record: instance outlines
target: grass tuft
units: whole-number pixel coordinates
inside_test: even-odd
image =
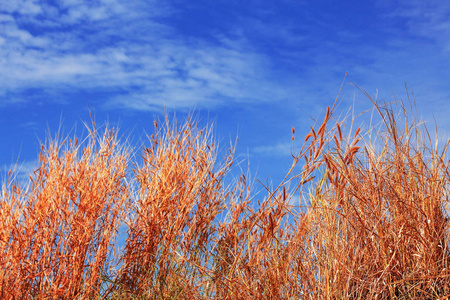
[[[335,104],[327,109],[323,121],[310,129],[301,147],[296,149],[295,128],[292,128],[293,162],[284,179],[275,189],[266,188],[265,198],[254,199],[248,177],[244,174],[230,184],[225,179],[234,161],[232,147],[220,164],[217,159],[218,150],[209,127],[201,129],[190,117],[181,127],[166,118],[164,124],[154,123],[155,131],[141,151],[141,163],[131,159],[132,149],[120,143],[115,129],[107,129],[100,135],[94,124],[89,127],[90,136],[82,141],[50,139],[41,149],[38,165],[27,188],[17,184],[11,171],[2,187],[0,203],[0,298],[5,299],[446,299],[450,297],[448,193],[450,180],[448,150],[450,139],[442,145],[437,144],[438,132],[432,133],[403,102],[379,103],[362,91],[372,102],[381,123],[366,129],[354,126],[357,120],[335,120]],[[119,251],[116,239],[119,228],[126,226],[124,249]]]

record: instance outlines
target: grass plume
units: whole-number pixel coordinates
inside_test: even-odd
[[[166,119],[163,124],[154,123],[155,131],[141,151],[141,163],[131,160],[132,149],[121,144],[114,129],[106,129],[101,136],[93,125],[89,137],[82,142],[55,139],[42,146],[39,162],[27,188],[18,185],[10,174],[3,186],[0,203],[0,294],[2,299],[359,299],[446,299],[450,296],[448,193],[450,179],[448,151],[449,141],[439,147],[426,127],[401,101],[391,104],[378,102],[362,91],[372,102],[381,123],[368,129],[354,128],[355,120],[339,120],[334,117],[336,106],[328,107],[322,122],[310,128],[300,148],[296,148],[295,128],[292,128],[293,162],[284,179],[275,189],[266,188],[266,196],[259,200],[253,197],[248,175],[243,174],[231,184],[224,180],[233,163],[233,147],[221,163],[217,159],[218,150],[209,127],[201,129],[189,118],[182,127]],[[124,250],[119,252],[115,239],[121,225],[127,228]],[[294,201],[293,195],[300,195],[299,203]]]

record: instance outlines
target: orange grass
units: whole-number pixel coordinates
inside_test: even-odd
[[[42,149],[39,168],[35,171],[28,189],[20,187],[9,176],[2,189],[0,220],[0,295],[2,299],[330,299],[448,299],[450,294],[448,194],[450,181],[448,151],[449,141],[438,147],[425,125],[409,114],[402,103],[379,104],[362,91],[372,101],[381,123],[368,129],[352,128],[355,123],[333,118],[335,106],[328,108],[322,122],[311,128],[300,148],[296,148],[295,129],[292,128],[293,162],[284,179],[275,189],[266,188],[267,194],[263,199],[253,198],[248,178],[244,174],[230,184],[224,180],[233,163],[233,147],[220,165],[216,162],[218,150],[209,128],[199,129],[190,118],[180,127],[167,121],[162,125],[155,123],[155,131],[141,153],[142,163],[129,160],[131,149],[120,145],[114,130],[107,129],[101,138],[93,125],[89,139],[83,143],[51,141]],[[124,249],[118,252],[115,235],[123,224],[127,229]]]
[[[205,292],[204,272],[211,258],[211,245],[217,230],[214,220],[226,208],[225,204],[228,194],[225,190],[222,181],[225,174],[232,164],[232,148],[229,155],[225,160],[225,164],[216,170],[215,165],[216,151],[210,137],[210,132],[208,128],[201,130],[195,127],[190,120],[179,130],[176,125],[171,126],[166,118],[165,128],[159,129],[155,121],[155,134],[149,138],[150,146],[145,148],[142,155],[143,164],[134,168],[134,172],[137,189],[136,197],[129,208],[128,235],[121,261],[122,265],[116,285],[131,295],[146,295],[151,298],[158,294],[162,300],[172,297],[185,298]]]
[[[126,148],[119,146],[114,130],[106,130],[103,136],[98,137],[94,126],[88,141],[79,145],[77,140],[61,141],[53,140],[43,147],[39,159],[39,167],[31,178],[29,189],[24,189],[14,183],[8,182],[2,189],[0,220],[0,264],[0,294],[2,299],[32,299],[92,297],[98,294],[102,275],[108,265],[108,257],[111,253],[113,240],[123,216],[123,206],[128,196],[128,188],[124,183],[125,172],[128,162],[128,153]]]

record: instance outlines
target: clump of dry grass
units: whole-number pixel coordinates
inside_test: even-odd
[[[293,164],[284,181],[273,191],[268,190],[268,196],[254,211],[245,200],[230,206],[231,218],[220,226],[220,237],[216,249],[215,290],[217,299],[295,299],[299,298],[322,299],[433,299],[450,295],[448,263],[449,259],[448,243],[449,239],[447,211],[448,204],[449,162],[447,156],[448,142],[439,149],[435,146],[424,124],[409,120],[407,112],[401,101],[395,106],[373,102],[375,108],[383,123],[376,133],[376,141],[361,133],[360,127],[347,135],[343,133],[343,122],[337,121],[333,127],[329,125],[334,108],[328,108],[325,118],[318,129],[311,128],[300,151],[294,157]],[[291,204],[291,194],[300,192],[309,205],[301,209]],[[393,114],[397,107],[403,114],[404,127],[399,126],[400,117]],[[303,161],[301,172],[294,173]]]
[[[252,198],[248,176],[243,175],[229,186],[224,179],[233,162],[233,148],[220,166],[216,163],[217,153],[209,128],[199,129],[190,118],[181,128],[167,120],[162,128],[155,121],[155,134],[149,138],[150,145],[143,149],[142,163],[133,163],[133,179],[125,182],[129,150],[119,146],[114,131],[107,131],[95,148],[96,130],[81,153],[78,143],[69,141],[65,152],[56,141],[42,149],[41,164],[28,191],[10,182],[3,186],[0,213],[1,289],[3,298],[161,299],[445,299],[450,295],[448,205],[449,171],[448,142],[439,148],[433,141],[424,124],[409,116],[402,102],[395,104],[378,104],[367,94],[380,118],[380,126],[363,131],[333,117],[335,106],[328,108],[323,121],[306,135],[301,148],[293,154],[293,162],[284,179],[276,189],[267,189],[267,196],[258,200]],[[117,266],[113,265],[114,234],[124,221],[128,228],[124,250],[117,255]],[[301,195],[297,205],[293,195]]]
[[[160,129],[155,121],[155,134],[149,138],[150,146],[145,148],[142,155],[143,164],[134,168],[135,179],[138,186],[136,197],[129,208],[128,237],[126,241],[124,253],[121,259],[122,267],[116,284],[130,296],[145,296],[150,298],[167,299],[172,297],[183,298],[194,297],[208,292],[204,271],[211,259],[211,245],[216,234],[216,217],[226,208],[225,204],[228,194],[224,188],[223,177],[232,164],[232,148],[223,166],[216,170],[216,148],[211,137],[211,131],[207,128],[200,131],[189,119],[180,130],[176,125],[170,125],[166,117],[166,126]]]
[[[425,125],[418,123],[415,117],[411,123],[402,102],[392,105],[378,104],[367,95],[372,101],[383,123],[376,133],[376,144],[372,136],[360,134],[359,128],[349,140],[344,140],[337,126],[338,133],[333,135],[334,145],[322,157],[326,165],[324,176],[326,180],[316,187],[316,194],[311,197],[311,206],[308,211],[310,222],[309,229],[313,234],[313,247],[319,269],[316,275],[322,296],[330,298],[375,299],[411,298],[436,299],[450,294],[448,242],[449,238],[447,213],[449,180],[448,140],[440,149],[433,141]],[[400,116],[394,114],[394,107],[403,113],[403,126],[399,125]]]
[[[0,294],[2,299],[45,299],[49,298],[70,299],[92,297],[98,294],[101,282],[102,274],[108,266],[111,244],[123,217],[122,207],[128,196],[128,188],[123,180],[128,162],[128,150],[120,146],[114,130],[107,130],[99,139],[94,125],[87,142],[79,144],[77,140],[60,142],[56,139],[49,141],[47,146],[43,146],[39,159],[39,168],[35,171],[28,189],[24,189],[12,182],[4,185],[2,191],[0,218]]]

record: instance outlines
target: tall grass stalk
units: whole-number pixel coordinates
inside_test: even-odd
[[[123,217],[123,206],[128,196],[128,188],[123,180],[128,162],[128,149],[118,145],[116,133],[112,130],[106,130],[101,137],[93,127],[87,141],[81,144],[76,140],[50,140],[41,150],[38,167],[30,178],[30,184],[27,190],[10,181],[3,185],[2,192],[0,216],[0,294],[2,299],[45,298],[59,298],[94,297],[98,292],[101,282],[101,275],[107,269],[115,235]]]
[[[155,132],[141,152],[141,163],[130,160],[130,149],[120,144],[114,130],[107,129],[100,138],[94,126],[85,142],[52,140],[42,147],[39,167],[31,178],[29,189],[21,187],[10,176],[3,186],[0,207],[0,295],[2,299],[325,299],[446,299],[450,296],[448,199],[450,178],[448,153],[449,141],[439,147],[425,125],[400,102],[390,104],[376,102],[364,90],[381,122],[367,129],[355,128],[356,120],[335,119],[335,104],[328,108],[322,122],[311,128],[298,149],[293,127],[293,161],[283,181],[274,189],[267,188],[265,197],[258,199],[253,195],[248,176],[243,174],[230,184],[225,177],[233,165],[233,147],[220,164],[217,159],[218,150],[209,128],[200,129],[190,118],[180,127],[166,119],[164,124],[154,124]],[[120,226],[127,228],[123,251],[117,251],[115,236]]]

